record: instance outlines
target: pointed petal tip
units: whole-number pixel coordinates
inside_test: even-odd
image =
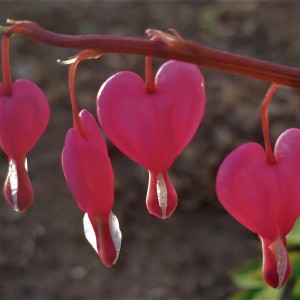
[[[266,240],[260,237],[262,242],[263,258],[263,264],[262,273],[264,281],[270,286],[275,289],[281,289],[285,284],[289,278],[291,273],[291,265],[290,261],[286,247],[286,241],[279,237],[274,241]]]
[[[27,210],[31,205],[33,201],[34,196],[32,187],[27,171],[27,158],[16,161],[13,159],[9,159],[9,165],[7,174],[6,179],[4,183],[3,189],[3,193],[5,198],[9,204],[16,212],[21,213]]]
[[[178,200],[176,192],[168,175],[167,172],[162,172],[156,173],[149,171],[149,178],[147,194],[146,199],[146,205],[149,213],[159,218],[164,220],[170,217],[175,210],[177,206]]]
[[[119,223],[117,218],[111,211],[107,217],[91,217],[86,212],[83,219],[84,231],[85,235],[88,241],[97,253],[102,262],[105,266],[110,268],[117,262],[119,255],[121,247],[122,234],[119,227]]]
[[[111,212],[110,211],[109,218],[109,226],[111,237],[115,247],[116,255],[115,260],[111,263],[114,264],[117,262],[120,252],[121,249],[122,235],[117,217]]]

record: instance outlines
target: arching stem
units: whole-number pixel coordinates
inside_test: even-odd
[[[276,82],[281,85],[300,89],[300,70],[295,68],[280,65],[231,53],[202,46],[194,42],[178,38],[178,35],[170,34],[156,30],[151,29],[147,30],[147,34],[152,37],[158,37],[161,39],[147,40],[143,39],[111,36],[99,35],[79,35],[75,36],[60,34],[49,31],[30,21],[22,21],[18,22],[14,21],[10,27],[0,27],[0,32],[7,37],[14,36],[21,36],[41,43],[58,47],[84,49],[96,49],[102,53],[134,54],[171,59],[193,63],[202,66],[229,73],[245,76],[272,83]]]
[[[2,69],[3,77],[4,91],[4,95],[6,96],[10,96],[12,93],[12,82],[10,66],[9,44],[9,37],[3,36],[2,41]]]
[[[100,53],[94,50],[86,50],[81,52],[72,58],[66,61],[58,61],[59,63],[66,64],[70,64],[68,75],[68,79],[70,96],[72,108],[72,110],[73,126],[79,131],[83,138],[87,139],[86,135],[79,116],[79,112],[76,99],[75,90],[75,78],[76,70],[78,65],[82,60],[94,58],[98,58],[102,55]]]
[[[260,112],[261,118],[262,128],[265,146],[266,156],[267,160],[269,164],[274,164],[277,162],[276,161],[270,140],[269,126],[268,117],[268,108],[273,96],[275,92],[280,86],[279,84],[275,83],[273,83],[268,90],[261,106],[261,114]]]
[[[79,117],[79,113],[76,99],[75,92],[75,75],[76,71],[79,61],[76,60],[75,62],[70,65],[68,75],[68,79],[70,96],[72,108],[72,110],[73,126],[78,130],[85,139],[86,137],[81,121]]]

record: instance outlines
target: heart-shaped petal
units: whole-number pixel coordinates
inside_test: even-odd
[[[264,238],[275,241],[278,236],[286,236],[293,226],[300,212],[300,129],[289,129],[282,134],[278,139],[274,151],[276,160],[276,164],[271,165],[267,162],[264,149],[259,144],[253,143],[248,143],[241,146],[228,155],[220,166],[217,176],[216,183],[216,189],[219,200],[229,213],[246,227]]]
[[[155,79],[155,93],[148,95],[144,82],[137,74],[130,72],[120,72],[108,79],[101,87],[97,96],[97,109],[99,121],[104,130],[113,143],[123,152],[132,159],[141,164],[146,168],[157,173],[170,168],[174,160],[185,148],[197,130],[203,115],[205,104],[205,97],[203,77],[196,65],[174,61],[169,61],[160,68]]]
[[[277,140],[274,148],[274,152],[277,163],[276,166],[279,170],[280,176],[280,183],[283,196],[281,200],[281,208],[278,217],[278,223],[282,235],[287,235],[291,230],[296,220],[300,214],[300,159],[299,155],[300,151],[300,129],[294,128],[290,128],[281,134]]]
[[[8,96],[4,96],[4,88],[3,84],[0,84],[0,144],[7,156],[15,158],[18,156],[26,155],[34,146],[46,128],[50,117],[50,111],[48,102],[45,95],[39,87],[29,80],[21,79],[14,82],[12,88],[12,95]]]

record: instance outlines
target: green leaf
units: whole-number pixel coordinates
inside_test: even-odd
[[[295,283],[292,290],[291,295],[292,295],[292,299],[300,299],[300,277],[297,277],[295,281]]]
[[[264,287],[257,289],[253,289],[241,291],[229,297],[228,300],[280,300],[284,292],[284,288],[280,289],[281,290],[274,289],[266,285]]]
[[[287,236],[287,238],[288,246],[293,246],[300,245],[300,219],[298,219],[295,224],[292,230]]]
[[[293,251],[289,253],[289,256],[291,261],[292,267],[292,271],[291,275],[290,280],[293,280],[299,277],[300,277],[300,252],[298,251]]]
[[[281,298],[284,292],[285,288],[286,287],[281,288],[280,290],[276,289],[274,289],[266,285],[265,286],[265,287],[260,290],[260,291],[256,293],[255,298],[252,299],[261,300],[265,299],[268,300],[277,300],[281,299]]]
[[[252,259],[247,262],[242,266],[234,271],[232,278],[234,282],[239,288],[246,289],[251,289],[260,288],[265,286],[265,284],[262,279],[261,270],[261,260],[259,259]]]

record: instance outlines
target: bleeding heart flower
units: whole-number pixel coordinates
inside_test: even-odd
[[[204,114],[205,101],[204,78],[196,65],[181,62],[170,61],[161,66],[156,76],[154,86],[154,92],[149,93],[142,79],[136,74],[128,71],[117,73],[106,81],[101,87],[97,96],[97,109],[99,122],[110,139],[118,148],[133,160],[139,163],[149,170],[149,181],[146,202],[149,212],[161,218],[169,217],[176,207],[178,199],[175,190],[168,176],[167,171],[172,165],[175,159],[186,147],[194,135]]]
[[[92,115],[86,110],[82,110],[79,116],[83,132],[75,128],[69,129],[65,139],[65,145],[62,154],[62,164],[63,170],[68,186],[81,210],[85,211],[84,223],[85,233],[88,240],[95,249],[104,264],[109,267],[117,261],[121,245],[121,234],[118,221],[116,217],[112,212],[114,201],[114,177],[112,168],[108,154],[106,145],[96,121]]]
[[[4,186],[4,195],[9,204],[17,211],[21,212],[27,209],[33,201],[33,191],[27,171],[27,164],[26,155],[34,146],[46,128],[49,120],[50,112],[49,105],[45,95],[35,84],[27,80],[22,79],[14,82],[12,86],[12,94],[7,97],[4,93],[4,85],[0,82],[0,145],[8,157],[9,162],[9,166]]]
[[[239,147],[227,156],[221,165],[218,172],[216,182],[216,189],[219,200],[228,212],[241,223],[250,230],[258,234],[262,242],[263,260],[263,275],[264,279],[270,286],[280,288],[287,280],[291,272],[291,266],[286,247],[286,236],[291,230],[300,213],[300,129],[290,129],[281,134],[276,143],[274,150],[275,162],[271,164],[267,161],[264,149],[258,143],[247,143]]]

